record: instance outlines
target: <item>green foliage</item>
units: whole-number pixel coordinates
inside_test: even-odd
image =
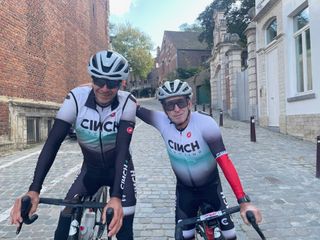
[[[246,47],[247,40],[245,35],[244,32],[250,22],[250,19],[248,15],[248,11],[253,7],[255,6],[255,0],[242,0],[241,2],[241,6],[239,7],[235,7],[237,6],[230,4],[227,8],[225,12],[226,22],[227,20],[227,26],[228,32],[232,33],[236,33],[239,35],[241,44]]]
[[[195,75],[201,71],[200,68],[190,68],[186,69],[182,68],[178,68],[177,71],[177,77],[180,79],[187,79],[194,76]]]
[[[204,31],[203,27],[201,26],[199,21],[196,21],[196,22],[192,24],[184,23],[179,26],[179,30],[181,31],[188,32],[200,32]]]
[[[205,10],[201,13],[199,15],[197,19],[204,30],[199,36],[199,40],[202,42],[205,41],[211,49],[213,45],[213,32],[214,28],[213,15],[214,11],[226,9],[228,5],[229,5],[235,0],[214,0],[211,4],[207,6]]]
[[[129,62],[132,73],[137,77],[143,80],[147,78],[147,75],[151,70],[153,66],[153,59],[150,52],[153,48],[153,45],[150,37],[145,34],[137,28],[132,27],[129,23],[124,23],[126,24],[112,25],[112,29],[110,29],[111,35],[113,35],[112,40],[112,46],[114,50],[122,54]]]
[[[225,15],[227,23],[227,31],[231,33],[236,33],[240,36],[240,40],[244,45],[246,42],[246,38],[243,33],[247,26],[249,22],[248,11],[250,8],[255,6],[255,0],[243,0],[239,1],[235,0],[215,0],[201,13],[200,13],[197,19],[200,23],[200,24],[205,30],[200,34],[199,39],[201,41],[206,41],[211,48],[213,45],[213,33],[214,28],[213,15],[214,11],[225,10]],[[237,7],[236,1],[237,3],[241,2],[240,7]]]

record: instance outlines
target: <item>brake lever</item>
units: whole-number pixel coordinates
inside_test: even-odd
[[[107,233],[109,230],[109,224],[110,224],[114,214],[114,209],[112,208],[107,208],[106,213],[106,221]],[[111,240],[112,238],[113,237],[108,237],[108,240]]]
[[[39,215],[35,214],[30,217],[29,218],[29,213],[32,207],[31,199],[30,196],[26,195],[21,198],[21,216],[23,220],[17,228],[16,233],[17,236],[20,232],[23,224],[24,223],[28,225],[31,224],[36,220],[37,220],[38,216]]]
[[[248,220],[253,227],[257,232],[258,233],[262,240],[266,240],[265,236],[264,235],[256,222],[256,219],[253,212],[251,211],[247,211],[246,214],[246,216]]]

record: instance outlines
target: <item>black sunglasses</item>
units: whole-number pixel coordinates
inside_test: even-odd
[[[163,102],[163,106],[165,111],[173,111],[175,107],[176,104],[180,109],[184,108],[188,106],[188,102],[187,98],[181,98],[179,99],[168,101]]]
[[[110,80],[106,79],[98,78],[93,77],[92,80],[93,78],[93,83],[97,86],[101,88],[105,85],[110,89],[119,88],[121,84],[121,81],[117,80]]]

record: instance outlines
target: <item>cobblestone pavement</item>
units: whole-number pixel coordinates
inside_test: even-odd
[[[256,128],[257,143],[250,142],[250,128],[249,123],[234,121],[224,118],[224,125],[221,129],[226,147],[238,171],[246,192],[250,195],[253,201],[262,211],[264,219],[261,227],[267,238],[271,240],[277,239],[282,240],[297,239],[320,240],[320,179],[315,178],[316,147],[314,143],[303,141],[259,127]],[[175,179],[160,135],[156,130],[138,119],[132,142],[132,151],[136,171],[138,192],[138,200],[134,225],[135,240],[162,240],[173,239],[174,223]],[[8,215],[12,204],[15,198],[24,193],[31,181],[36,160],[41,149],[40,145],[27,150],[14,152],[9,155],[0,157],[0,188],[1,192],[0,211],[0,239],[51,239],[56,225],[60,208],[53,206],[40,206],[38,213],[40,218],[31,226],[24,226],[19,236],[15,237],[15,227],[8,224]],[[63,197],[78,171],[81,161],[81,152],[75,141],[66,140],[62,146],[44,184],[43,196],[54,197]],[[260,239],[252,228],[243,224],[239,216],[235,214],[234,218],[238,234],[238,240]],[[223,182],[224,190],[230,205],[236,204],[234,196],[223,176],[221,176]],[[140,100],[141,104],[151,108],[161,109],[155,100]]]

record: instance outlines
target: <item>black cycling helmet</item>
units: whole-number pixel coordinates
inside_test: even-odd
[[[167,98],[177,96],[186,96],[190,98],[192,97],[192,89],[187,82],[184,82],[178,79],[177,79],[173,81],[166,81],[163,85],[158,88],[157,93],[157,98],[161,101]]]
[[[127,60],[120,54],[116,52],[109,50],[104,50],[98,52],[90,58],[88,66],[88,73],[93,77],[101,78],[109,80],[127,80],[129,72],[129,65]]]

